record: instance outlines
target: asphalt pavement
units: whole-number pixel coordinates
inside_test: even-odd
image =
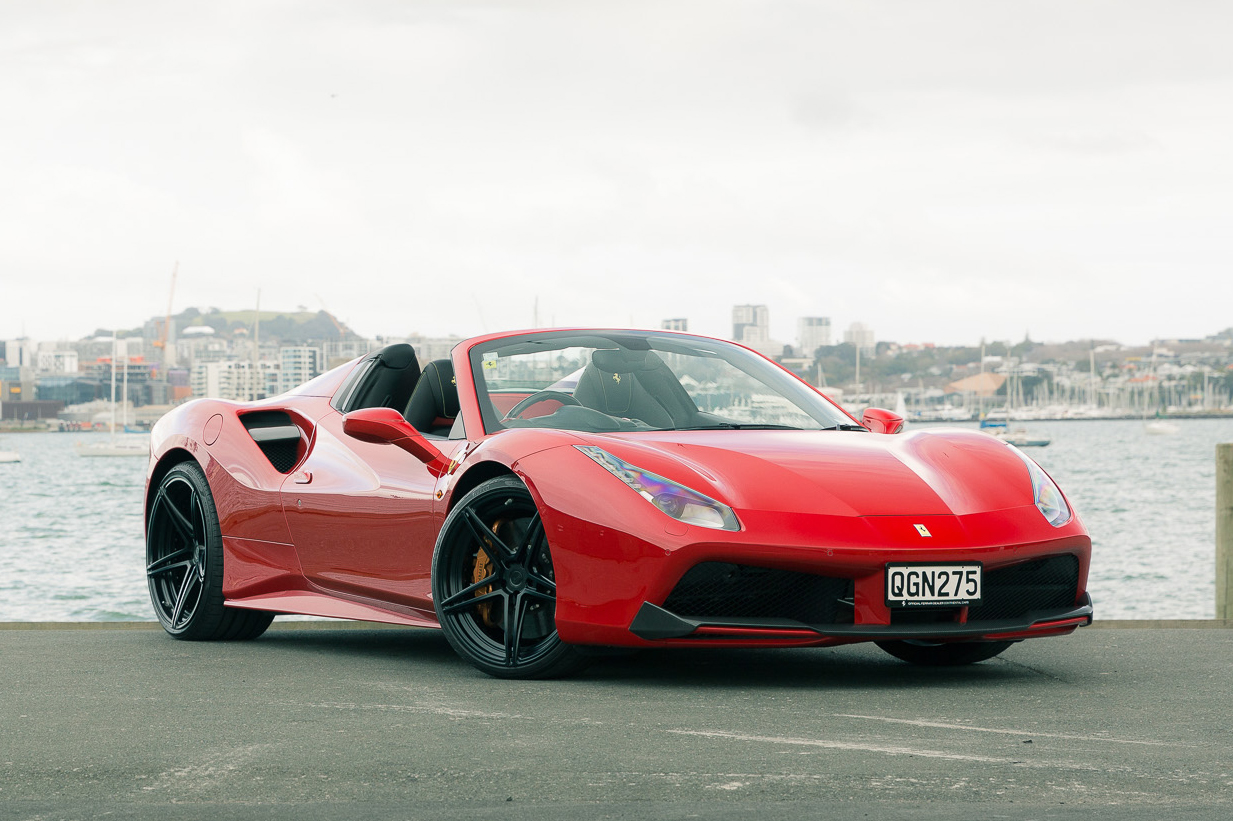
[[[489,679],[457,659],[437,631],[303,621],[275,627],[250,643],[191,643],[172,640],[155,627],[29,629],[0,624],[0,819],[233,819],[750,819],[1222,819],[1233,816],[1233,629],[1085,628],[1070,637],[1023,642],[992,661],[957,669],[920,669],[894,660],[871,645],[793,651],[661,651],[599,661],[582,676],[562,681],[514,682]]]

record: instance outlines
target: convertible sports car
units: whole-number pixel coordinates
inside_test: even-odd
[[[871,640],[899,659],[927,665],[965,664],[991,658],[1021,639],[1065,634],[1091,622],[1089,535],[1052,479],[1026,455],[986,434],[967,430],[902,432],[903,419],[887,410],[866,410],[862,423],[778,365],[734,343],[677,333],[621,330],[555,330],[494,334],[461,342],[447,359],[421,364],[408,344],[391,345],[272,399],[251,403],[198,400],[179,407],[154,427],[145,501],[148,583],[154,608],[166,632],[183,639],[252,639],[280,612],[442,628],[453,649],[478,669],[498,677],[554,677],[578,670],[602,648],[827,646]]]

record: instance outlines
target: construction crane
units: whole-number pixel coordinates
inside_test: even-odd
[[[161,364],[165,367],[169,365],[166,348],[168,338],[174,294],[178,272],[178,261],[176,261],[171,278],[168,301],[165,315],[159,333],[159,338],[153,341],[152,345],[163,352]]]

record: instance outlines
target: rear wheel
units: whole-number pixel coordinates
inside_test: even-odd
[[[925,666],[958,666],[979,662],[995,657],[1014,643],[1009,641],[945,643],[910,641],[885,641],[877,642],[877,646],[894,657],[913,664]]]
[[[207,480],[197,463],[188,462],[172,467],[160,482],[151,505],[147,528],[147,580],[154,610],[165,631],[179,640],[248,640],[263,634],[274,618],[272,613],[224,607],[222,538],[217,514]]]
[[[447,640],[459,655],[486,674],[503,678],[547,678],[567,675],[582,669],[590,660],[578,649],[561,641],[555,627],[556,584],[551,554],[539,512],[527,488],[515,477],[497,477],[478,486],[460,501],[445,520],[433,556],[432,587],[436,612]]]

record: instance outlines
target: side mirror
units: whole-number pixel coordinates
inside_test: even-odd
[[[362,441],[392,444],[410,453],[425,464],[430,473],[439,478],[447,472],[449,462],[439,450],[427,440],[394,409],[386,407],[360,408],[344,416],[343,429],[346,434]]]
[[[874,433],[891,434],[897,434],[903,430],[905,422],[902,416],[889,410],[878,408],[869,408],[864,411],[861,421],[864,426]]]

